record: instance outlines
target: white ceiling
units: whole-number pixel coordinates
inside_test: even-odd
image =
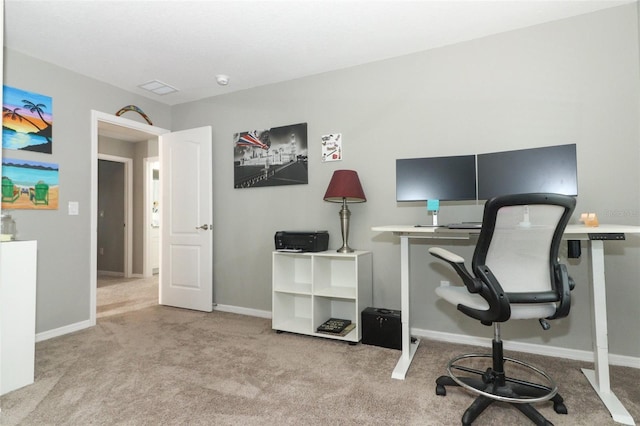
[[[629,3],[637,0],[556,0],[448,1],[370,0],[225,1],[219,0],[200,1],[184,0],[163,1],[51,0],[5,0],[5,46],[9,48],[169,105],[173,105],[231,92],[390,58]],[[142,90],[138,86],[151,80],[158,80],[177,88],[179,92],[161,96]],[[225,88],[216,84],[216,74],[227,74],[231,80]]]

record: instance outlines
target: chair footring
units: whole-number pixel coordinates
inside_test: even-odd
[[[517,364],[545,379],[546,384],[540,384],[505,376],[504,371],[496,372],[491,368],[484,370],[479,370],[460,365],[459,362],[470,358],[493,358],[490,354],[467,354],[455,358],[448,363],[447,370],[449,375],[439,377],[436,381],[436,395],[446,396],[446,386],[454,386],[461,387],[479,395],[465,412],[462,418],[463,425],[469,425],[490,405],[494,402],[499,401],[512,405],[537,425],[545,426],[553,425],[531,404],[552,400],[554,411],[560,414],[568,414],[562,398],[557,392],[557,387],[554,381],[543,371],[529,364],[510,358],[503,358],[503,367],[508,361]],[[457,376],[452,371],[460,371],[471,374],[472,376]]]
[[[554,381],[547,373],[528,363],[508,357],[503,357],[503,367],[509,361],[531,371],[545,380],[547,384],[541,384],[505,376],[503,370],[501,379],[493,369],[489,369],[482,371],[457,364],[458,362],[474,358],[484,358],[493,359],[493,354],[465,354],[452,359],[447,366],[448,375],[457,385],[470,391],[492,399],[514,404],[525,403],[531,404],[546,401],[552,399],[558,390],[557,386]],[[474,378],[467,384],[469,378],[456,375],[453,370],[479,375],[479,379]],[[505,381],[497,385],[492,393],[486,390],[490,384],[494,384],[501,380]]]

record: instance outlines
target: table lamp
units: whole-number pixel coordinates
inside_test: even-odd
[[[350,170],[335,170],[324,197],[324,201],[342,203],[342,207],[339,213],[341,221],[341,230],[343,243],[342,247],[336,251],[340,253],[349,253],[355,251],[348,246],[349,222],[351,214],[346,203],[362,202],[366,202],[366,198],[356,171]]]

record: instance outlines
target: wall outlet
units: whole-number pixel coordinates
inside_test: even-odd
[[[104,248],[102,247],[99,248],[99,253],[100,255],[104,255]]]
[[[445,280],[441,280],[443,281],[440,281],[440,287],[446,287],[450,286],[450,282]]]

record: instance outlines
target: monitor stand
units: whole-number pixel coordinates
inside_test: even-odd
[[[432,226],[436,227],[439,226],[438,223],[438,210],[433,210],[435,211],[431,211],[432,215]]]
[[[426,205],[428,212],[432,213],[432,226],[437,227],[438,225],[438,217],[437,219],[439,209],[440,201],[439,199],[431,199],[427,200]]]

